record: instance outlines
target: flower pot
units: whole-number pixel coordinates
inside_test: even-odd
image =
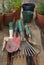
[[[38,14],[39,13],[36,14],[38,23],[41,28],[44,28],[44,15]]]
[[[15,11],[14,15],[15,21],[19,19],[20,19],[21,9],[21,7],[20,7]]]
[[[0,17],[0,30],[2,30],[3,23],[4,19],[4,14],[1,14]]]
[[[9,22],[13,20],[14,14],[14,12],[10,12],[12,13],[5,13],[4,17],[5,16],[4,18],[5,22],[4,20],[4,25],[8,26]]]
[[[34,3],[26,3],[22,5],[23,9],[23,11],[29,11],[27,10],[34,11],[35,5]]]
[[[24,23],[30,23],[33,17],[33,13],[30,11],[24,11],[22,12],[23,18]]]

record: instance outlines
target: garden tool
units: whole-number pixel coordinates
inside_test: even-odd
[[[34,46],[32,46],[29,42],[28,43],[26,39],[26,43],[25,52],[28,56],[32,56],[39,53],[40,51],[40,49],[36,47],[36,50]]]
[[[26,36],[27,37],[32,38],[31,31],[28,25],[26,24],[24,28]]]
[[[11,30],[12,27],[12,22],[11,25],[9,24],[10,27],[9,27],[10,31],[9,32],[10,32],[9,34],[10,34],[10,38],[8,40],[6,45],[6,50],[7,50],[7,52],[11,54],[11,60],[10,60],[10,65],[13,65],[14,52],[16,52],[19,49],[20,46],[20,37],[19,36],[16,36],[17,28],[15,28],[15,30],[14,30],[14,36]],[[11,28],[10,28],[11,27]]]
[[[21,52],[23,50],[25,53],[26,54],[30,56],[32,56],[37,53],[37,52],[31,44],[32,43],[28,42],[26,38],[25,38],[23,33],[22,33],[23,37],[22,36],[23,40],[23,42],[21,39],[21,44],[20,48]],[[22,23],[19,19],[18,24],[18,28],[21,34],[22,31],[23,32],[23,28]],[[26,28],[25,30],[27,31],[28,30],[28,26],[26,25],[25,29]],[[29,35],[29,32],[28,33]],[[25,40],[24,41],[24,39],[25,39]]]
[[[21,53],[26,55],[27,56],[32,56],[39,53],[40,51],[40,49],[39,48],[35,48],[33,45],[32,46],[30,42],[28,42],[25,38],[25,41],[21,41],[21,46],[20,47]]]
[[[3,43],[2,52],[4,50],[7,43],[8,39],[13,38],[13,22],[10,22],[9,25],[9,37],[4,37]]]
[[[14,35],[18,36],[18,30],[17,25],[14,29]]]
[[[21,44],[20,49],[23,55],[24,54],[29,56],[33,56],[35,53],[35,51],[30,47],[31,46],[27,44],[30,44],[25,41],[21,41]]]
[[[9,25],[9,37],[12,38],[13,38],[13,22],[10,22]]]
[[[20,45],[20,41],[19,37],[14,36],[14,38],[13,39],[9,39],[6,46],[6,50],[10,53],[17,51]]]
[[[17,22],[18,29],[20,33],[21,40],[23,40],[24,36],[23,27],[22,22],[23,21],[19,20]]]
[[[18,36],[17,38],[16,33],[16,27],[14,31],[14,36],[12,38],[13,33],[10,33],[10,38],[7,42],[6,49],[9,53],[12,53],[17,51],[20,45],[20,37]],[[11,26],[10,23],[9,25]],[[10,30],[10,32],[11,32],[11,31]]]
[[[27,24],[24,26],[25,36],[26,38],[28,42],[29,42],[34,45],[36,45],[36,43],[32,40],[32,36],[31,31],[28,25]]]

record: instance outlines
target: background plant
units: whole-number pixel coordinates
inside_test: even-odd
[[[0,5],[0,14],[4,13],[3,12],[3,8],[1,3]]]
[[[21,4],[21,0],[3,0],[1,5],[0,6],[0,13],[2,13],[2,11],[7,13],[11,12],[11,10],[12,8],[16,10],[20,7],[21,7],[22,3]]]
[[[38,13],[44,15],[44,1],[40,0],[38,2],[38,4],[36,10]]]
[[[9,13],[11,10],[11,6],[12,6],[10,2],[10,0],[4,0],[4,12],[5,12]]]
[[[21,0],[11,0],[12,7],[16,10],[22,5]]]

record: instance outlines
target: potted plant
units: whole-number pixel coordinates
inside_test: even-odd
[[[9,22],[12,21],[14,16],[14,12],[11,12],[12,5],[11,4],[10,0],[4,0],[4,14],[5,12],[4,19],[4,25],[8,26]]]
[[[1,31],[4,19],[3,8],[1,3],[0,6],[0,29]]]
[[[13,11],[15,11],[14,15],[15,19],[15,20],[20,19],[21,7],[22,3],[21,5],[21,0],[10,0],[12,1],[11,5],[12,3]]]
[[[39,4],[36,9],[36,15],[38,23],[41,28],[44,28],[44,2],[43,1],[39,1]]]

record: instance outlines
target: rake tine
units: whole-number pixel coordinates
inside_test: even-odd
[[[35,50],[34,52],[33,48],[30,47],[31,52],[34,54],[35,54]]]
[[[27,55],[26,49],[25,48],[24,53]]]
[[[28,49],[26,49],[27,55],[29,55],[30,57],[31,53],[29,53]]]
[[[29,52],[31,56],[32,54],[32,53],[29,47],[27,46],[26,48],[28,52],[29,55]]]
[[[33,56],[33,54],[30,48],[28,48],[28,52],[30,49],[31,56]]]
[[[27,45],[30,49],[33,54],[35,54],[35,51],[33,50],[34,49],[29,46],[31,45]]]
[[[30,48],[26,43],[26,49],[28,52],[28,54],[32,55],[31,50],[30,52]]]
[[[32,46],[26,41],[28,44],[33,50],[33,52],[34,50],[36,54],[38,52],[32,47],[34,46]]]

